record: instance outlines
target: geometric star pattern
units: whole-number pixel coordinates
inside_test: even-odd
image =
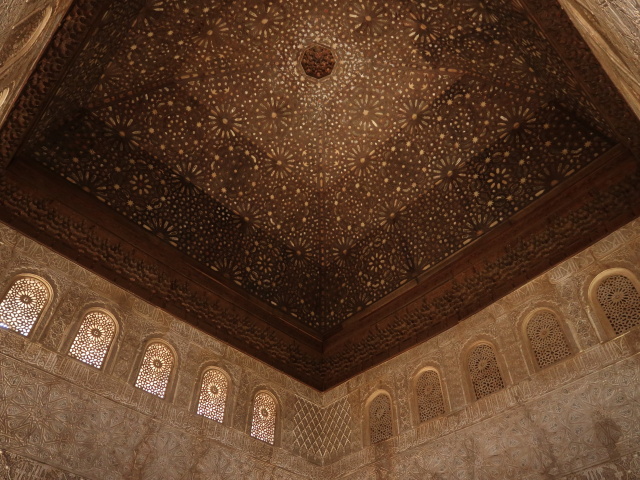
[[[64,101],[70,106],[25,146],[28,155],[191,258],[218,277],[235,284],[323,335],[333,331],[345,320],[435,266],[537,200],[614,146],[610,133],[563,64],[525,14],[511,1],[450,0],[438,2],[304,0],[299,2],[221,1],[148,1],[116,41],[115,52],[95,67],[89,55],[81,56],[75,68],[101,69],[94,82],[87,82],[85,95],[66,79],[50,109]],[[315,44],[329,47],[336,60],[331,75],[319,81],[308,77],[300,64],[301,53]],[[90,41],[88,52],[106,50],[100,38]]]

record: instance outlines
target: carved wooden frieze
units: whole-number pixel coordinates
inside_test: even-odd
[[[637,154],[639,125],[556,0],[433,2],[419,4],[321,0],[263,3],[228,2],[215,6],[196,0],[187,6],[168,2],[75,1],[0,132],[0,156],[4,165],[12,164],[3,182],[1,218],[157,305],[318,388],[325,389],[457,323],[638,214],[637,165],[625,148]]]

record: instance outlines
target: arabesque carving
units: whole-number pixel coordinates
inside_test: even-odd
[[[547,296],[548,302],[584,302],[583,293],[602,268],[598,263],[573,258],[493,305],[478,315],[415,348],[356,377],[347,388],[343,385],[322,396],[263,364],[210,340],[208,336],[131,298],[123,303],[135,306],[135,312],[122,311],[117,315],[129,324],[123,350],[137,351],[148,334],[161,328],[181,332],[168,337],[182,359],[177,372],[187,396],[176,393],[170,402],[136,388],[129,375],[99,370],[69,357],[61,341],[58,352],[10,330],[0,330],[3,352],[0,358],[0,432],[3,444],[0,459],[14,476],[22,472],[46,472],[54,478],[62,471],[80,478],[182,477],[209,478],[213,470],[222,478],[247,478],[267,472],[282,479],[368,478],[372,471],[386,471],[390,478],[422,478],[436,474],[446,477],[470,469],[486,478],[517,478],[525,473],[544,472],[562,479],[582,470],[585,476],[608,470],[622,472],[622,480],[632,480],[640,465],[635,456],[640,449],[640,439],[635,428],[640,412],[634,399],[637,394],[638,327],[632,327],[628,332],[518,379],[504,389],[475,402],[462,395],[461,349],[449,347],[489,335],[495,340],[513,377],[523,361],[523,348],[504,348],[520,335],[511,318],[533,299]],[[248,422],[251,390],[267,384],[285,398],[293,400],[282,405],[282,435],[308,450],[275,448],[250,437],[247,423],[232,422],[228,427],[191,410],[191,396],[201,379],[199,365],[220,355],[226,359],[238,385],[247,384],[247,388],[238,388],[230,401],[247,410],[244,421]],[[400,421],[398,431],[391,431],[395,452],[384,460],[373,452],[390,446],[385,440],[363,448],[358,439],[365,419],[364,394],[382,385],[394,385],[398,418],[410,415],[408,398],[416,393],[406,365],[425,363],[427,356],[437,356],[447,379],[452,411],[416,426]],[[107,306],[110,298],[126,299],[129,295],[0,224],[0,262],[4,267],[0,282],[5,285],[37,257],[52,280],[53,294],[72,302],[73,283],[82,284],[90,303],[96,303],[96,295],[105,296],[101,303]],[[636,221],[593,246],[585,255],[595,255],[611,265],[639,264],[640,256],[635,247],[640,241],[640,222]],[[323,437],[334,429],[315,428],[347,422],[344,436]],[[311,441],[338,455],[314,455]],[[545,279],[552,276],[570,287],[561,290]],[[38,322],[57,322],[54,312],[47,312]],[[114,363],[130,365],[129,356],[117,354]],[[187,361],[188,355],[197,345],[200,357]],[[87,300],[71,303],[82,311]],[[384,406],[376,419],[387,419]],[[472,441],[482,432],[483,444]],[[318,417],[319,423],[309,421],[309,415]],[[77,311],[74,322],[84,320]],[[573,272],[561,278],[559,271]]]

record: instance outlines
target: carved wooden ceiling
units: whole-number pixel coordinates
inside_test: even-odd
[[[325,388],[451,324],[609,231],[593,226],[609,216],[619,222],[634,215],[636,162],[626,149],[636,149],[638,126],[554,0],[476,0],[388,1],[286,0],[100,2],[86,0],[75,3],[2,133],[4,160],[15,159],[4,182],[3,218],[126,287],[319,388]],[[564,220],[575,231],[558,233],[553,225]],[[24,207],[41,197],[40,214]],[[53,230],[60,221],[78,237]],[[532,252],[546,241],[559,250]],[[238,308],[253,319],[239,320]],[[201,289],[202,301],[188,297]]]

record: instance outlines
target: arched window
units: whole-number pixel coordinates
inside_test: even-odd
[[[480,344],[473,348],[469,356],[468,364],[468,368],[473,389],[476,399],[479,399],[503,389],[505,385],[501,375],[495,352],[491,346],[487,344]]]
[[[436,371],[429,369],[421,373],[418,377],[416,383],[416,390],[419,420],[420,422],[424,422],[432,418],[445,414],[445,403],[439,376]]]
[[[44,282],[38,279],[31,277],[19,277],[11,286],[0,304],[0,327],[8,328],[26,336],[28,335],[51,298],[50,290]]]
[[[197,414],[204,416],[222,423],[224,419],[225,410],[228,391],[228,380],[225,374],[216,368],[212,368],[205,371],[202,380],[197,410]]]
[[[116,323],[114,319],[109,315],[100,311],[92,311],[86,314],[70,349],[69,355],[85,363],[93,366],[97,368],[101,368],[117,331]]]
[[[170,348],[162,342],[155,342],[148,345],[143,358],[135,386],[155,395],[161,398],[164,398],[171,374],[175,361],[174,356]]]
[[[546,310],[541,310],[533,315],[527,323],[526,332],[535,360],[539,368],[543,368],[548,366],[571,355],[571,349],[557,317],[552,311]]]
[[[618,274],[613,274],[603,279],[599,284],[597,288],[596,295],[597,300],[615,335],[620,335],[634,327],[640,325],[640,294],[631,279],[624,275]]]
[[[251,425],[251,436],[265,442],[273,445],[275,442],[276,424],[277,406],[275,398],[267,392],[258,392],[254,397],[252,418]]]
[[[393,434],[393,425],[391,404],[391,400],[388,394],[384,393],[380,393],[370,401],[368,411],[369,429],[370,443],[372,444],[389,439]]]

